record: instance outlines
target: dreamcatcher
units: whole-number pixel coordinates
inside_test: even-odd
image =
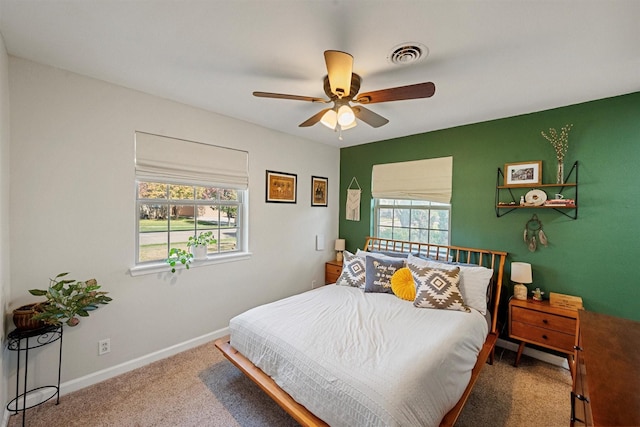
[[[548,242],[545,232],[544,233],[542,224],[535,213],[530,220],[526,223],[523,236],[524,240],[528,247],[529,251],[534,252],[537,247],[537,242],[538,242],[547,248]]]

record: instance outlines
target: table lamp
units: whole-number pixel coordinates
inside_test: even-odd
[[[526,263],[522,262],[511,262],[511,281],[515,283],[514,288],[514,297],[519,300],[527,300],[527,287],[524,285],[532,283],[532,275],[531,264]]]
[[[336,239],[335,241],[335,245],[334,249],[336,250],[336,261],[341,262],[343,261],[343,252],[345,249],[345,239]]]

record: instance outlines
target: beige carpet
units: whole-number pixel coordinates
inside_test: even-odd
[[[222,426],[226,427],[297,426],[296,422],[232,365],[210,343],[62,397],[59,405],[48,403],[26,411],[27,426]],[[571,379],[568,371],[524,356],[518,368],[513,368],[514,352],[497,350],[498,361],[492,366],[485,366],[457,426],[565,426],[569,424]],[[10,418],[9,427],[20,426],[22,419],[21,414]]]

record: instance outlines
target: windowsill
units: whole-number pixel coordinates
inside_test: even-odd
[[[241,252],[237,253],[211,256],[204,260],[193,260],[190,264],[190,269],[216,264],[239,261],[249,259],[253,253],[250,252]],[[132,267],[129,271],[132,276],[137,276],[164,272],[169,273],[171,268],[166,262],[157,262]],[[181,264],[175,265],[176,272],[179,270],[186,270],[185,266]]]

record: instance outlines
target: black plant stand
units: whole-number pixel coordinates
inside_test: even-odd
[[[8,350],[17,352],[16,387],[16,397],[8,403],[7,410],[17,414],[22,411],[22,425],[25,426],[25,414],[26,410],[39,405],[55,397],[56,397],[56,405],[59,404],[62,350],[62,344],[63,330],[62,326],[47,326],[38,329],[22,331],[16,329],[8,334]],[[59,340],[58,380],[56,385],[51,385],[43,386],[27,390],[28,367],[29,350],[44,346]],[[30,393],[47,389],[54,392],[51,395],[38,403],[27,406],[27,398]],[[22,353],[24,353],[24,368],[22,392],[20,394],[20,362]]]

